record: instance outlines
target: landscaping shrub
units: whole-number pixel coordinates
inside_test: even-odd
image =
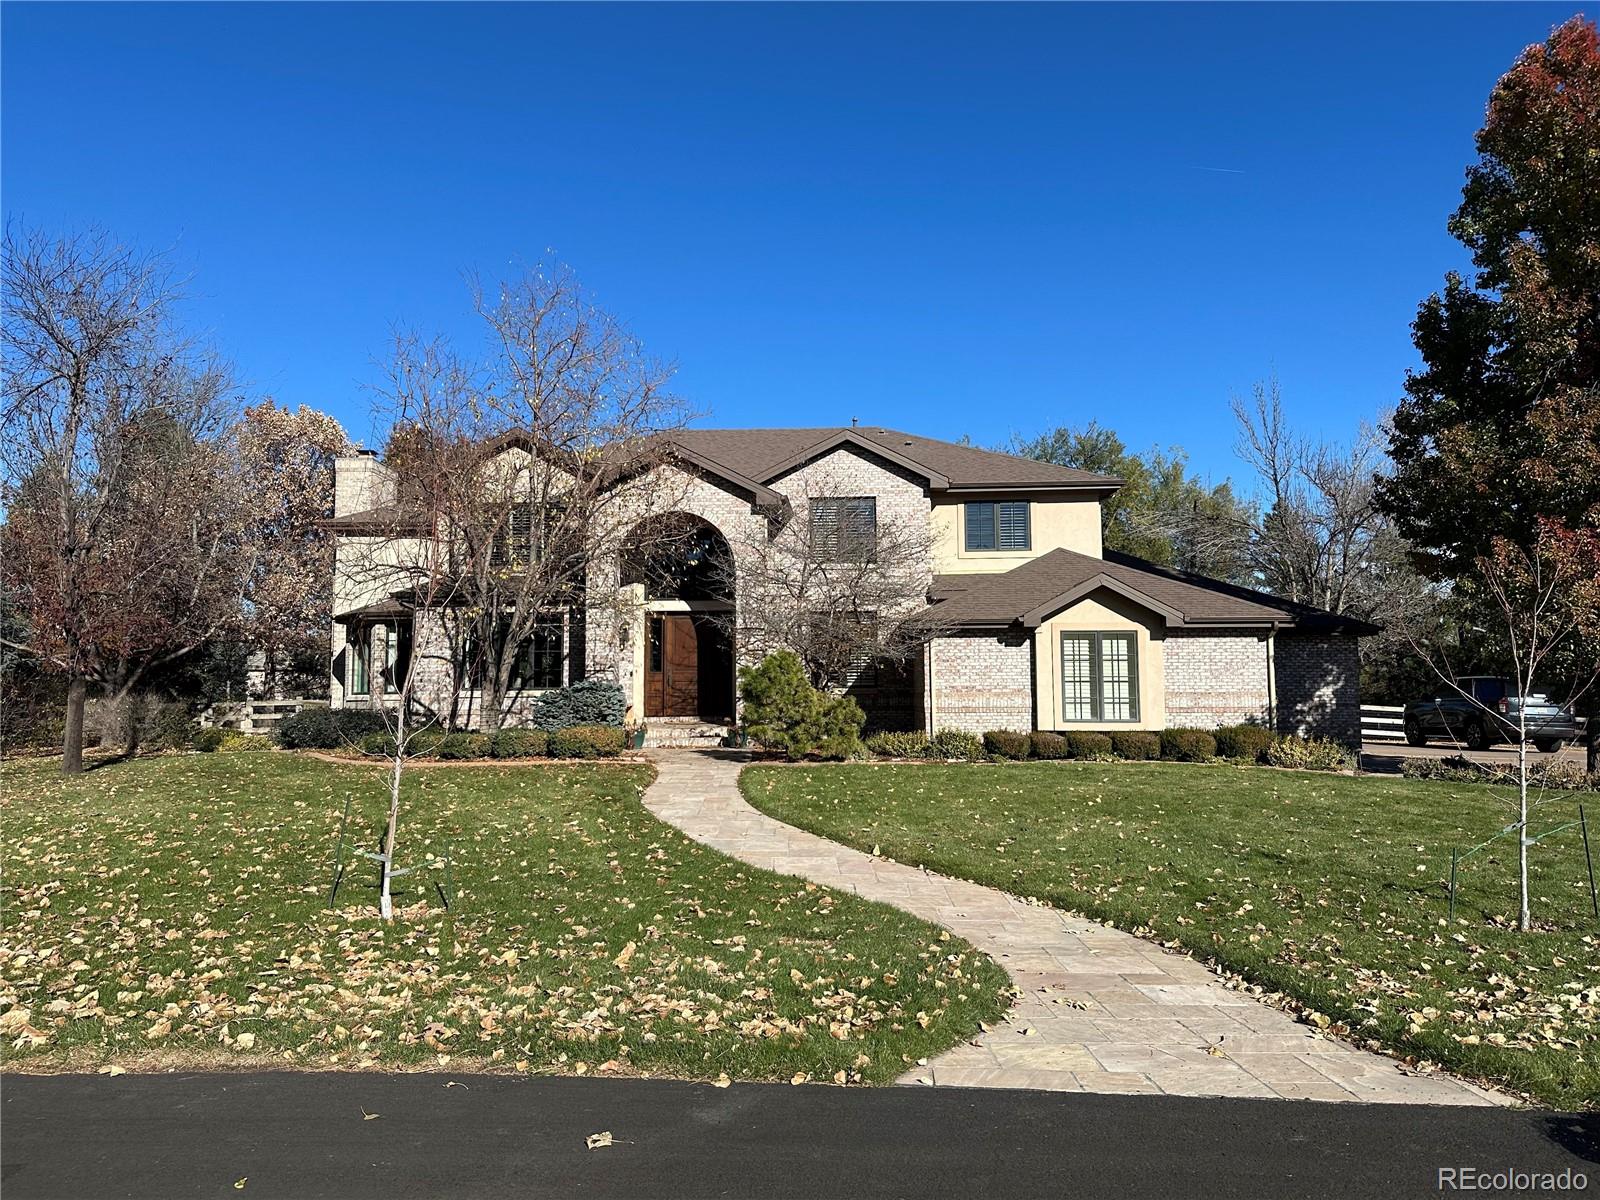
[[[429,726],[409,735],[407,741],[407,753],[412,756],[428,756],[435,753],[448,733],[435,726]]]
[[[579,726],[621,726],[624,720],[625,702],[623,690],[617,683],[598,678],[583,680],[570,686],[546,691],[533,701],[530,724],[533,728],[547,732]]]
[[[489,737],[487,750],[490,757],[501,759],[520,759],[544,757],[548,752],[549,737],[545,731],[528,729],[501,729]]]
[[[195,734],[192,741],[193,749],[203,753],[213,753],[222,748],[225,743],[227,731],[214,727],[199,729]]]
[[[248,734],[234,729],[225,729],[219,749],[224,752],[251,751],[270,749],[273,745],[273,740],[270,736],[262,734]]]
[[[201,731],[199,724],[190,713],[187,705],[180,703],[164,703],[157,706],[143,741],[150,749],[177,750],[190,748]]]
[[[826,694],[812,686],[797,655],[782,650],[766,657],[759,665],[740,669],[740,688],[746,730],[753,741],[766,748],[780,751],[793,760],[815,753],[828,757],[847,757],[853,750],[865,721],[864,713],[852,698]]]
[[[1203,762],[1215,757],[1217,748],[1216,740],[1209,731],[1191,728],[1173,728],[1162,731],[1160,735],[1161,758],[1168,761]]]
[[[874,734],[865,739],[865,748],[876,757],[908,759],[924,759],[932,756],[932,746],[927,736],[919,732],[904,732],[887,731]]]
[[[482,735],[459,732],[446,734],[439,742],[435,750],[436,756],[442,760],[458,761],[480,759],[488,756],[488,738]]]
[[[983,746],[989,754],[1008,759],[1025,759],[1029,756],[1031,748],[1029,734],[1021,732],[997,730],[986,732],[983,736]]]
[[[1246,724],[1238,724],[1219,728],[1214,731],[1217,753],[1220,757],[1257,762],[1264,762],[1269,749],[1277,738],[1273,732],[1261,726]]]
[[[625,748],[626,738],[625,731],[619,727],[603,726],[575,726],[550,733],[548,740],[549,753],[552,757],[589,759],[616,756]]]
[[[1305,739],[1290,734],[1278,738],[1267,748],[1266,761],[1272,766],[1311,770],[1338,771],[1351,768],[1354,764],[1354,754],[1342,745],[1329,739],[1315,738]]]
[[[1401,773],[1405,778],[1456,783],[1479,783],[1510,787],[1517,787],[1517,777],[1514,769],[1497,765],[1476,765],[1461,754],[1439,758],[1423,757],[1402,759]],[[1561,760],[1531,765],[1529,775],[1530,787],[1565,790],[1600,791],[1600,773],[1590,775],[1579,763]]]
[[[936,759],[951,760],[974,761],[984,757],[983,741],[975,734],[959,730],[947,729],[937,732],[931,741],[932,754]]]
[[[1120,758],[1137,761],[1157,760],[1161,758],[1161,738],[1157,733],[1137,730],[1126,730],[1110,733],[1112,752]]]
[[[380,714],[371,710],[350,708],[332,709],[326,706],[318,705],[304,708],[279,722],[274,733],[279,745],[288,749],[334,749],[359,742],[366,734],[385,731],[384,720]]]
[[[1070,731],[1065,736],[1070,756],[1076,759],[1105,759],[1111,757],[1113,746],[1111,739],[1107,734],[1093,731]]]
[[[1029,735],[1031,753],[1034,758],[1049,760],[1067,759],[1070,753],[1066,738],[1058,733],[1046,731],[1035,731]]]
[[[389,733],[373,733],[365,736],[359,741],[359,747],[364,754],[390,758],[394,757],[395,749],[395,740]],[[416,753],[413,745],[412,752]]]

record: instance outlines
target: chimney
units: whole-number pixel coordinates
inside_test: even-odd
[[[395,494],[393,474],[381,463],[375,450],[359,449],[335,458],[335,479],[334,516],[339,517],[380,507],[393,501]]]

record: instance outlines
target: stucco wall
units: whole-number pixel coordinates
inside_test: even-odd
[[[1201,631],[1176,628],[1167,634],[1165,650],[1166,674],[1166,717],[1168,726],[1210,728],[1243,723],[1269,725],[1268,647],[1264,633],[1248,630]]]
[[[1031,547],[1025,551],[966,551],[964,533],[964,504],[969,500],[1016,500],[1017,496],[972,496],[959,499],[937,498],[931,509],[934,544],[934,570],[941,574],[1004,572],[1060,547],[1099,558],[1102,551],[1100,500],[1089,497],[1066,498],[1034,497],[1030,499]]]
[[[1107,589],[1100,589],[1047,620],[1036,631],[1037,645],[1036,664],[1040,728],[1055,730],[1082,730],[1161,729],[1166,722],[1165,705],[1164,625],[1160,617]],[[1125,632],[1136,635],[1139,712],[1137,720],[1105,722],[1066,720],[1062,695],[1061,635],[1066,631]]]

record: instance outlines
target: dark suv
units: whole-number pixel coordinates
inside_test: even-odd
[[[1430,738],[1460,741],[1473,749],[1486,749],[1500,742],[1517,742],[1520,738],[1519,717],[1525,710],[1528,739],[1542,752],[1556,752],[1579,734],[1573,710],[1557,704],[1542,693],[1517,695],[1511,682],[1500,677],[1482,676],[1458,679],[1457,688],[1444,688],[1431,698],[1406,705],[1403,722],[1406,741],[1413,746],[1425,745]]]

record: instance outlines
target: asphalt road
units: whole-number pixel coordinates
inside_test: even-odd
[[[1208,1197],[1437,1197],[1439,1166],[1577,1172],[1588,1180],[1580,1195],[1600,1196],[1600,1118],[1508,1111],[1246,1100],[1095,1096],[988,1090],[742,1085],[725,1088],[665,1081],[513,1078],[487,1076],[268,1073],[146,1076],[8,1076],[0,1081],[0,1185],[6,1200],[117,1197],[371,1198],[584,1197]],[[609,1130],[615,1144],[590,1150],[586,1137]]]
[[[1516,748],[1505,744],[1481,751],[1468,750],[1464,745],[1435,741],[1423,747],[1412,747],[1402,742],[1367,740],[1362,746],[1362,769],[1371,772],[1398,773],[1405,758],[1439,758],[1464,756],[1471,761],[1505,767],[1514,767],[1517,760]],[[1581,765],[1586,761],[1586,748],[1582,745],[1572,745],[1555,754],[1543,754],[1529,746],[1529,761],[1540,762],[1556,759]]]

